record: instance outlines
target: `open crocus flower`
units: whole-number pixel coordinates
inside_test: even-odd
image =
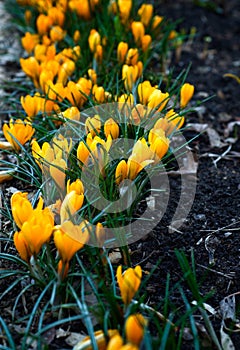
[[[27,193],[20,192],[16,192],[12,195],[11,199],[11,203],[12,215],[15,222],[20,229],[22,228],[23,223],[27,221],[31,216],[33,214],[34,210],[37,212],[42,210],[43,206],[43,201],[41,197],[40,196],[38,204],[36,208],[37,209],[33,209],[32,205],[28,199],[27,198]]]
[[[136,266],[133,270],[133,268],[129,268],[124,272],[126,273],[122,274],[122,267],[120,264],[117,269],[117,281],[119,286],[122,299],[125,305],[128,305],[132,300],[134,296],[138,290],[140,286],[142,275],[142,270],[140,266]]]
[[[134,180],[140,171],[146,167],[148,165],[154,163],[154,153],[147,144],[146,140],[143,138],[136,142],[133,148],[132,153],[127,162],[124,160],[120,161],[116,169],[115,174],[116,183],[118,184],[123,180],[127,178],[131,180]]]
[[[163,110],[167,104],[169,100],[169,94],[168,92],[164,93],[160,91],[162,90],[156,89],[150,94],[148,101],[148,107],[151,108],[156,108],[159,112]]]
[[[13,218],[17,225],[21,231],[14,234],[14,242],[17,249],[22,259],[29,262],[31,256],[38,254],[43,244],[47,242],[50,238],[54,224],[54,220],[53,215],[50,209],[48,208],[43,209],[43,201],[41,197],[40,198],[36,208],[34,210],[31,204],[27,198],[27,193],[17,192],[12,195],[11,200],[11,205]]]
[[[25,143],[31,139],[35,131],[35,130],[28,121],[25,122],[18,118],[15,122],[11,119],[9,123],[9,126],[6,124],[3,125],[3,133],[6,139],[12,146],[16,151],[19,151],[21,147],[19,146],[21,145],[25,145]]]
[[[66,221],[61,225],[55,226],[54,235],[54,242],[58,251],[60,256],[60,260],[58,266],[58,272],[62,280],[65,278],[68,272],[69,266],[69,262],[73,256],[78,250],[82,249],[89,239],[90,235],[90,227],[89,223],[84,219],[79,225],[75,225],[70,221]]]

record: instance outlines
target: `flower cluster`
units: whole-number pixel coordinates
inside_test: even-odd
[[[19,161],[27,155],[32,159],[34,177],[42,173],[43,179],[49,186],[48,203],[40,197],[36,206],[29,201],[27,192],[15,192],[11,199],[12,218],[18,228],[13,237],[15,247],[31,271],[33,263],[51,255],[51,267],[60,285],[66,283],[71,271],[70,262],[78,251],[85,247],[87,259],[94,261],[93,268],[98,276],[97,282],[100,294],[104,288],[100,282],[102,278],[108,276],[107,230],[131,221],[133,210],[119,219],[117,215],[108,215],[107,210],[94,209],[93,203],[99,198],[89,199],[89,192],[82,180],[82,175],[91,182],[98,181],[101,192],[113,202],[119,199],[122,185],[128,179],[141,190],[146,178],[145,171],[159,168],[171,153],[171,139],[184,124],[188,105],[194,93],[194,86],[184,80],[175,82],[172,88],[167,84],[157,84],[156,80],[150,81],[147,72],[147,67],[160,42],[170,50],[174,49],[174,42],[178,35],[176,31],[168,28],[164,18],[155,14],[153,5],[144,3],[136,9],[132,0],[16,0],[19,6],[26,6],[24,17],[27,30],[21,39],[24,55],[20,59],[20,65],[31,87],[28,93],[19,95],[20,115],[3,124],[3,131],[6,141],[0,143],[3,152],[13,152]],[[118,266],[116,276],[119,291],[111,293],[119,315],[118,323],[93,333],[99,348],[108,350],[119,349],[140,349],[148,323],[146,317],[132,307],[141,283],[142,267],[128,268],[122,275],[122,266]],[[99,113],[85,114],[84,109],[94,106],[100,106],[106,103],[116,104],[123,113],[123,119],[116,113],[107,115]],[[132,144],[117,160],[110,157],[117,142],[125,139],[132,139]],[[71,125],[75,135],[56,133],[60,126]],[[91,339],[87,337],[75,349],[91,348]],[[90,243],[99,249],[93,253],[87,250]],[[128,260],[124,248],[121,252],[125,265]],[[12,179],[12,175],[1,177],[0,181]],[[107,288],[111,290],[112,286],[108,281]],[[135,204],[141,200],[138,196]],[[111,34],[114,27],[115,35]]]

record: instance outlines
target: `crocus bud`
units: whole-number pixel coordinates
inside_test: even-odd
[[[128,49],[128,43],[124,42],[120,42],[118,45],[117,52],[117,58],[119,63],[124,63],[127,53]]]
[[[146,327],[147,323],[146,319],[140,314],[136,314],[134,315],[130,315],[127,319],[125,325],[126,337],[128,341],[134,344],[139,346],[143,338],[144,334],[144,328]]]
[[[141,21],[144,25],[146,27],[148,26],[151,20],[153,13],[153,5],[151,4],[142,4],[138,11],[138,15],[140,16],[141,20]]]
[[[112,139],[117,139],[119,135],[119,127],[117,123],[112,119],[114,118],[110,118],[105,122],[104,127],[104,132],[106,137],[108,137],[108,135],[111,135]]]
[[[140,266],[136,266],[133,270],[133,268],[129,268],[124,272],[126,273],[122,274],[122,267],[120,264],[117,269],[117,280],[120,290],[122,299],[124,303],[124,304],[128,305],[131,301],[138,290],[140,286],[142,275],[142,270]]]
[[[144,36],[145,33],[145,29],[143,24],[142,23],[142,22],[137,21],[133,21],[131,25],[131,27],[135,43],[138,44],[140,44],[143,36]]]
[[[194,86],[188,83],[186,83],[181,87],[180,94],[180,106],[181,108],[185,108],[191,99],[194,93]]]

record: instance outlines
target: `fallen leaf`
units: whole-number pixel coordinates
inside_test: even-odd
[[[223,350],[235,350],[234,344],[233,343],[230,337],[227,333],[225,333],[223,329],[223,324],[220,329],[220,330],[221,343]]]

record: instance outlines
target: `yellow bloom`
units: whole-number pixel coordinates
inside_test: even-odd
[[[170,110],[166,113],[165,117],[169,120],[170,124],[174,126],[174,128],[179,129],[181,128],[184,123],[185,119],[183,116],[180,116],[172,109]]]
[[[96,47],[96,49],[94,53],[94,57],[96,61],[100,64],[102,63],[103,53],[103,49],[102,45],[98,44]]]
[[[50,37],[53,42],[57,42],[63,40],[66,34],[66,30],[65,32],[60,26],[53,26],[50,31]]]
[[[80,39],[81,35],[79,30],[75,30],[73,37],[74,43],[78,43]]]
[[[161,129],[152,129],[149,134],[149,138],[150,148],[156,155],[159,158],[156,158],[156,161],[160,160],[167,152],[169,147],[169,143],[170,143],[169,139],[165,137],[165,134],[163,130]]]
[[[151,20],[153,13],[153,5],[149,4],[142,4],[138,11],[138,15],[140,16],[141,20],[141,21],[144,25],[146,27],[148,26]]]
[[[109,134],[110,136],[111,134],[112,139],[117,139],[119,135],[119,127],[117,123],[112,119],[114,118],[109,118],[104,124],[104,133],[107,138]]]
[[[45,164],[45,168],[48,168],[50,163],[54,160],[54,152],[49,143],[48,142],[44,142],[41,149],[36,139],[32,143],[32,154],[36,162],[43,171],[44,162]]]
[[[143,52],[146,52],[149,48],[151,44],[152,40],[152,39],[150,35],[144,35],[141,40],[141,45]]]
[[[180,94],[180,106],[181,108],[185,108],[191,99],[194,93],[194,86],[188,83],[186,83],[181,87]]]
[[[80,194],[73,190],[66,195],[62,203],[60,211],[61,223],[62,223],[71,219],[74,215],[82,206],[84,200],[84,196],[83,193],[80,193]]]
[[[124,24],[128,21],[132,7],[132,0],[118,0],[118,6],[120,14],[120,17],[123,24]]]
[[[22,106],[26,113],[28,117],[32,118],[42,111],[42,99],[36,94],[33,96],[28,95],[24,96],[21,96],[20,101]]]
[[[162,111],[165,107],[169,100],[169,94],[168,92],[164,93],[160,91],[162,90],[156,89],[150,94],[148,101],[148,107],[151,108],[156,108],[158,112],[159,111]]]
[[[128,105],[133,106],[134,102],[134,98],[132,93],[128,94],[122,94],[118,99],[118,101],[119,103],[130,104]]]
[[[142,39],[145,34],[145,29],[143,23],[138,21],[133,21],[131,25],[131,27],[135,43],[137,44],[141,43]]]
[[[63,262],[67,262],[71,260],[73,256],[78,250],[82,249],[89,239],[90,235],[90,228],[89,223],[85,220],[78,225],[74,225],[71,221],[66,221],[60,226],[56,226],[54,232],[54,242],[61,258]]]
[[[143,105],[142,104],[138,104],[132,109],[130,117],[131,121],[136,125],[139,125],[142,119],[146,119],[147,115],[148,117],[148,112],[147,108]]]
[[[98,350],[118,350],[118,349],[113,347],[109,348],[107,348],[106,337],[103,331],[101,330],[99,330],[94,332],[94,337],[96,341]],[[86,350],[92,350],[92,342],[89,336],[86,337],[78,343],[77,343],[76,347],[79,349]],[[110,339],[116,335],[120,335],[119,334],[118,330],[112,329],[114,330],[111,329],[107,330],[107,335]]]
[[[128,305],[132,300],[134,296],[138,290],[140,286],[142,275],[142,270],[140,266],[136,266],[133,270],[133,268],[129,268],[124,272],[126,273],[122,274],[122,267],[120,264],[117,269],[117,281],[119,286],[122,299],[124,303],[124,304]]]
[[[16,151],[19,151],[21,147],[19,146],[24,144],[31,139],[35,131],[35,129],[31,126],[29,122],[24,122],[20,119],[15,120],[14,122],[11,118],[9,125],[5,124],[3,126],[3,133],[6,139],[13,147]]]
[[[101,37],[99,33],[94,29],[93,28],[90,32],[90,34],[88,38],[89,47],[91,51],[91,52],[95,52],[96,50],[97,44],[98,46],[101,42]]]
[[[137,64],[139,55],[138,50],[137,48],[130,48],[127,53],[126,59],[126,63],[127,65],[131,65],[133,66]]]
[[[124,63],[128,50],[128,43],[124,42],[120,42],[118,45],[117,50],[117,58],[119,63]]]
[[[39,14],[38,18],[37,16],[36,24],[38,33],[41,35],[47,34],[47,33],[52,25],[53,24],[53,20],[50,17],[43,14]]]
[[[51,163],[49,168],[51,177],[52,177],[54,181],[63,192],[65,188],[65,181],[66,175],[65,171],[67,167],[66,161],[64,159],[60,158],[55,158]]]
[[[11,203],[12,215],[15,222],[20,229],[21,229],[24,222],[32,215],[33,211],[32,205],[31,204],[27,198],[27,193],[17,192],[12,195],[11,199]],[[43,206],[42,200],[40,201],[39,199],[39,209],[42,209],[42,204]]]
[[[84,188],[81,180],[77,178],[77,180],[73,182],[70,185],[70,180],[68,180],[67,185],[67,194],[64,199],[61,206],[60,210],[61,224],[65,221],[70,220],[73,215],[81,208],[84,200]]]
[[[123,180],[127,178],[128,169],[127,164],[125,160],[121,160],[118,164],[116,168],[115,174],[116,184],[119,185]]]
[[[80,78],[78,82],[74,83],[73,81],[69,81],[66,90],[66,97],[70,102],[73,106],[82,107],[84,103],[87,99],[86,95],[89,97],[92,86],[92,81],[85,78]]]
[[[158,28],[160,24],[163,20],[164,18],[162,16],[156,15],[153,17],[152,24],[152,30],[154,30]]]
[[[101,129],[101,119],[99,115],[95,115],[93,118],[89,117],[86,119],[85,126],[86,132],[88,135],[89,131],[93,137],[98,134],[100,133]]]
[[[63,26],[65,19],[65,15],[63,11],[59,8],[55,7],[52,7],[47,10],[48,17],[52,19],[53,24],[57,25],[61,27]]]
[[[97,82],[97,74],[95,70],[93,69],[88,69],[88,75],[90,79],[92,82],[92,84],[96,84]]]
[[[105,99],[105,92],[103,87],[101,86],[97,86],[96,83],[93,87],[92,92],[94,98],[97,103],[104,103]]]
[[[25,241],[27,242],[29,250],[32,256],[38,254],[43,244],[49,241],[51,236],[54,224],[53,214],[51,212],[49,208],[46,208],[42,210],[34,210],[32,215],[27,221],[22,224],[21,233]]]
[[[73,73],[75,69],[75,65],[74,61],[70,60],[65,61],[60,67],[58,71],[58,74],[57,83],[62,83],[64,85],[66,84],[67,80]],[[71,82],[72,83],[74,84],[75,83]]]
[[[64,118],[72,120],[79,121],[80,119],[80,113],[79,109],[75,106],[73,106],[66,109],[66,110],[61,113]]]
[[[149,97],[155,89],[155,87],[152,87],[150,82],[149,81],[145,81],[139,84],[137,89],[140,103],[147,105],[149,98]]]
[[[24,238],[22,232],[15,232],[14,236],[13,237],[14,244],[22,260],[23,260],[29,263],[31,257],[31,253],[29,249],[28,244]]]
[[[142,340],[144,335],[144,328],[146,327],[147,323],[146,319],[140,314],[133,314],[135,315],[130,315],[127,319],[125,324],[125,328],[127,341],[134,344],[138,346],[140,346]]]
[[[121,350],[123,345],[124,344],[123,339],[119,334],[115,334],[115,335],[111,337],[108,343],[106,350]]]
[[[24,37],[22,37],[21,42],[23,47],[28,53],[29,54],[33,51],[36,45],[39,41],[39,37],[38,34],[31,34],[30,32],[26,32]]]
[[[25,59],[21,58],[20,59],[20,64],[22,69],[25,73],[27,75],[33,80],[36,87],[39,87],[38,82],[39,77],[41,69],[41,68],[38,62],[35,57],[30,57]]]
[[[132,91],[133,86],[137,79],[139,75],[138,65],[130,66],[129,66],[125,64],[122,68],[122,78],[124,81],[124,83],[126,90],[131,91]]]
[[[85,142],[81,141],[78,146],[77,151],[77,158],[81,163],[86,165],[88,161],[90,153],[89,147],[87,146]]]

